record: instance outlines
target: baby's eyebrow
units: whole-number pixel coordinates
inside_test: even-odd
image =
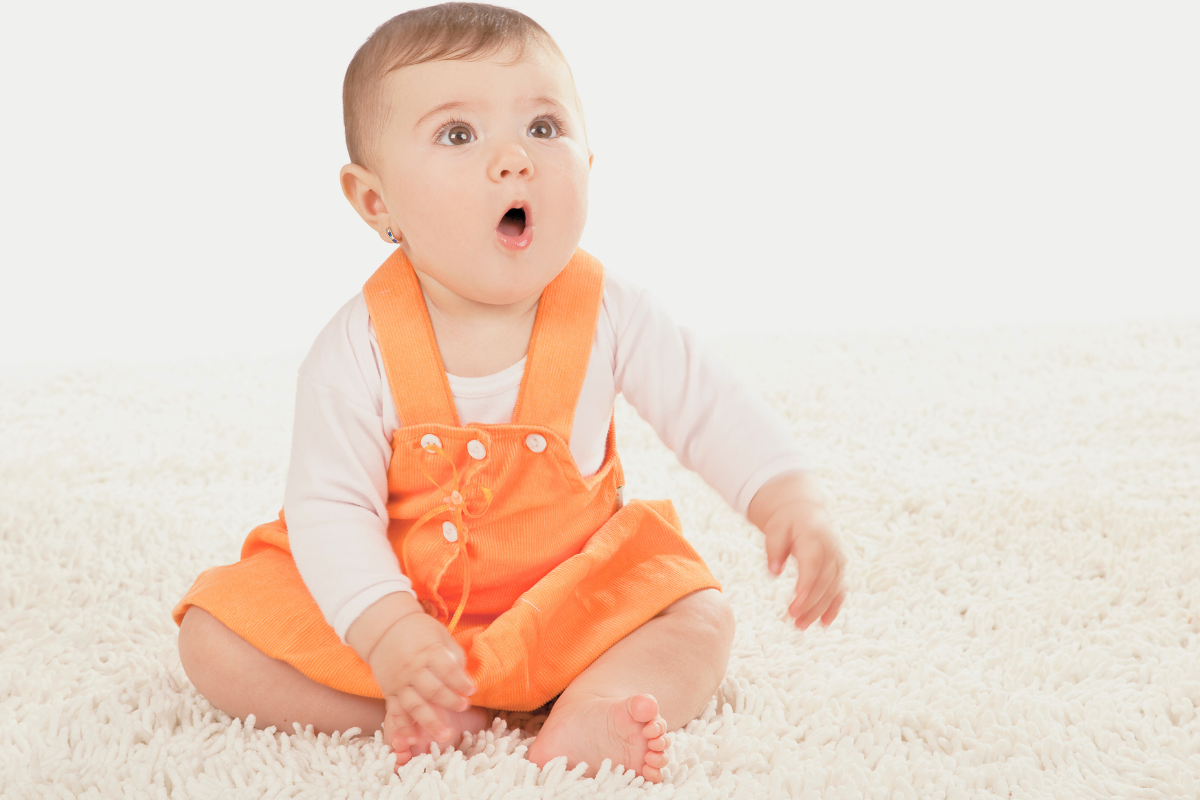
[[[542,96],[533,99],[530,101],[530,105],[542,105],[546,104],[554,106],[561,110],[566,110],[565,106],[555,98],[547,96]]]
[[[468,103],[461,101],[451,101],[437,106],[420,118],[414,127],[414,129],[418,128],[430,118],[444,111],[467,107]]]
[[[433,108],[419,119],[414,127],[414,130],[421,127],[427,120],[445,111],[453,110],[467,107],[471,104],[463,101],[450,101],[439,105]],[[566,107],[560,102],[553,97],[545,96],[540,96],[527,101],[527,104],[531,106],[544,105],[552,105],[561,110],[565,111]]]

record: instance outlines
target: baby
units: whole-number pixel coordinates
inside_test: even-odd
[[[544,29],[521,13],[486,5],[453,3],[403,13],[382,25],[358,51],[345,74],[344,115],[350,161],[341,171],[342,191],[361,218],[395,250],[321,333],[300,370],[284,515],[250,532],[237,563],[205,570],[175,609],[182,665],[200,693],[225,713],[285,730],[310,724],[319,732],[380,729],[400,763],[490,725],[493,710],[531,711],[554,703],[527,756],[538,765],[565,755],[569,767],[585,761],[591,776],[604,758],[661,782],[671,733],[699,715],[724,677],[735,623],[717,582],[684,536],[670,501],[626,501],[613,424],[613,402],[620,391],[679,457],[764,532],[768,569],[778,576],[790,554],[799,562],[796,593],[787,610],[800,628],[833,622],[843,601],[843,555],[797,449],[782,422],[641,291],[578,248],[586,218],[591,155],[571,70]]]

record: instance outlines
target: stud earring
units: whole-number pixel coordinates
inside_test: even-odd
[[[400,243],[400,240],[396,239],[392,233],[389,226],[386,231],[387,234],[393,243],[398,244]]]

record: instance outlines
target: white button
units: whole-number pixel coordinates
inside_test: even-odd
[[[441,448],[442,443],[439,437],[431,433],[428,433],[423,436],[420,441],[421,448],[425,448],[434,445]]]
[[[443,535],[448,542],[456,542],[458,537],[458,533],[454,524],[447,520],[443,525]]]
[[[472,440],[468,442],[467,449],[470,456],[476,460],[480,460],[484,458],[486,454],[485,446],[478,440]]]
[[[536,453],[542,452],[546,447],[546,441],[544,437],[535,433],[527,436],[526,440],[526,444],[529,449]]]

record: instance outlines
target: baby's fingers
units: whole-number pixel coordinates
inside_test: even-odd
[[[824,563],[820,573],[805,596],[801,596],[799,582],[797,586],[797,598],[788,609],[795,618],[797,626],[805,628],[825,611],[834,598],[838,586],[837,582],[840,572],[840,566],[837,560],[831,559]]]
[[[801,610],[820,598],[819,594],[814,591],[825,567],[835,562],[831,559],[827,559],[824,544],[820,539],[805,537],[794,542],[791,551],[797,562],[799,568],[796,586],[796,597],[790,609],[793,616],[798,616]]]
[[[836,617],[845,598],[845,592],[843,591],[836,597],[821,617],[821,621],[824,626],[830,625]]]
[[[476,687],[469,677],[464,667],[465,657],[456,642],[446,634],[449,644],[446,648],[432,654],[427,663],[430,671],[441,678],[439,682],[461,696],[469,697],[475,693]],[[454,645],[452,650],[449,645]]]
[[[412,686],[403,688],[398,696],[405,711],[410,715],[412,719],[433,737],[436,741],[442,741],[452,736],[453,732],[434,708],[422,698]]]
[[[385,710],[384,731],[386,743],[395,751],[399,752],[405,750],[417,739],[419,732],[411,716],[405,711],[397,697],[391,696],[385,698]]]
[[[772,574],[780,575],[792,546],[793,536],[791,525],[782,524],[777,526],[769,526],[770,530],[766,531],[765,546],[768,563],[768,567]]]
[[[430,669],[424,669],[414,677],[412,685],[425,700],[453,711],[464,711],[470,707],[470,701],[464,696],[452,690],[436,675]]]

